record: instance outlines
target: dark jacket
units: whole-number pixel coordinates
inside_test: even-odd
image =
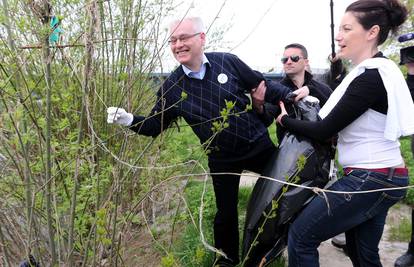
[[[342,81],[346,75],[347,73],[345,66],[343,64],[342,60],[338,60],[330,64],[330,69],[327,73],[325,79],[326,84],[328,84],[331,89],[335,90],[337,87]]]
[[[407,84],[410,90],[411,95],[413,99],[414,102],[414,75],[407,74],[407,79],[406,77]]]
[[[313,96],[319,99],[321,108],[325,104],[329,97],[332,91],[327,85],[321,82],[316,81],[313,77],[311,73],[305,71],[305,77],[304,86],[308,86],[310,92],[309,95]],[[269,120],[274,121],[272,120],[280,114],[280,110],[278,105],[272,105],[274,104],[265,103],[264,109],[265,115],[261,117],[265,122],[266,125],[269,124]],[[281,84],[282,84],[290,88],[291,92],[295,91],[295,90],[299,89],[287,75],[281,80]],[[285,129],[282,127],[277,127],[277,137],[279,142],[281,141],[285,133]],[[293,116],[294,110],[292,105],[285,105],[287,111],[289,116]]]

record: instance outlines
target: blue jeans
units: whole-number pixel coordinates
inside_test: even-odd
[[[342,194],[326,193],[326,199],[320,196],[316,196],[294,221],[289,230],[288,239],[288,245],[289,267],[319,266],[319,257],[317,249],[320,243],[343,232],[346,234],[348,252],[354,266],[382,266],[380,260],[378,252],[378,245],[382,235],[386,217],[389,208],[405,196],[406,189],[357,194]],[[408,186],[408,176],[393,176],[391,181],[387,179],[387,175],[380,173],[363,170],[353,170],[352,172],[344,176],[331,186],[329,190],[354,192],[387,188],[398,186]]]

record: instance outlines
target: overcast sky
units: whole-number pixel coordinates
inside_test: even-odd
[[[301,43],[308,49],[310,65],[315,68],[328,68],[327,57],[331,51],[330,18],[330,0],[226,0],[183,0],[177,17],[182,17],[191,5],[189,15],[202,17],[207,28],[212,23],[215,17],[220,14],[214,23],[214,28],[223,25],[231,25],[223,37],[227,48],[215,48],[216,51],[229,51],[228,47],[237,47],[231,52],[237,55],[251,67],[264,72],[272,68],[280,70],[282,66],[280,60],[285,45],[295,42]],[[356,0],[334,0],[335,34],[337,31],[339,22],[347,6]],[[224,5],[219,14],[219,9]]]

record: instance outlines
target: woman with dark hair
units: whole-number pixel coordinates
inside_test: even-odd
[[[339,47],[338,57],[351,60],[354,67],[335,90],[319,113],[322,120],[314,122],[296,120],[287,116],[283,103],[279,103],[283,112],[277,117],[277,122],[291,132],[317,140],[324,141],[338,134],[338,160],[344,169],[344,176],[330,187],[328,191],[338,191],[317,195],[290,226],[288,240],[289,266],[319,266],[319,257],[317,249],[320,243],[342,232],[346,233],[347,252],[354,266],[381,266],[378,247],[382,234],[388,209],[405,196],[406,190],[398,188],[408,186],[408,171],[402,158],[398,138],[403,135],[414,134],[414,105],[407,85],[401,72],[395,63],[385,57],[377,48],[387,39],[391,30],[394,34],[407,18],[407,9],[397,0],[359,0],[348,6],[342,19],[336,39]]]

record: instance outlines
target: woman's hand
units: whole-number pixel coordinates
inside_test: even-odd
[[[281,101],[280,100],[279,104],[281,111],[281,112],[276,119],[276,122],[283,126],[282,122],[281,121],[282,117],[286,115],[288,115],[283,102]]]

